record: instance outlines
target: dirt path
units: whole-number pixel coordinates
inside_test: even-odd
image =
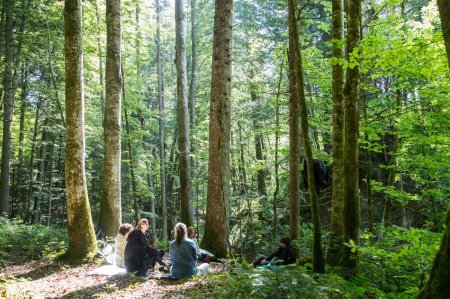
[[[114,277],[86,275],[99,265],[93,262],[77,266],[70,266],[61,262],[41,261],[33,261],[0,269],[0,298],[123,298],[191,298],[186,295],[186,289],[197,288],[203,283],[201,277],[186,279],[175,281],[167,279],[152,279],[144,280],[137,278],[125,276]],[[226,267],[211,263],[210,272],[224,272]],[[203,294],[202,298],[208,297]]]

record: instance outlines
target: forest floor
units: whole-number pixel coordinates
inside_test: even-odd
[[[186,293],[191,289],[207,289],[202,278],[198,277],[176,280],[165,278],[154,279],[150,278],[146,280],[139,278],[127,276],[109,276],[88,275],[89,272],[99,267],[99,262],[91,262],[80,265],[71,265],[63,261],[31,261],[16,263],[11,258],[8,266],[0,268],[0,298],[126,298],[189,298],[193,296]],[[209,273],[221,273],[229,271],[227,265],[210,263]],[[204,291],[200,297],[204,298],[209,297]]]

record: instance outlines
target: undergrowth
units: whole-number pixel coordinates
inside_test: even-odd
[[[48,258],[52,259],[64,253],[67,248],[67,233],[65,229],[44,226],[40,225],[31,225],[25,224],[15,219],[11,220],[0,216],[0,266],[4,266],[5,264],[16,263],[29,260]]]

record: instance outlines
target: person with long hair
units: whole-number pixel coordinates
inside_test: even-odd
[[[214,262],[219,263],[223,262],[212,254],[203,249],[199,248],[197,237],[197,229],[191,226],[187,228],[187,232],[188,238],[189,238],[193,241],[195,245],[197,254],[197,260],[201,262],[205,263]]]
[[[115,248],[116,252],[115,257],[115,262],[116,266],[123,268],[125,267],[124,257],[126,244],[127,244],[127,238],[130,233],[133,229],[133,225],[132,225],[128,223],[125,223],[120,226],[119,231],[116,237],[115,244]]]
[[[174,234],[175,240],[171,242],[169,250],[170,254],[170,258],[172,265],[170,269],[170,277],[174,279],[179,279],[188,276],[197,275],[201,275],[207,272],[210,266],[206,263],[199,265],[201,266],[196,267],[197,253],[196,249],[195,244],[192,240],[187,237],[187,229],[185,224],[181,223],[177,223],[174,228]]]
[[[146,233],[149,227],[149,223],[147,219],[140,219],[136,228],[128,235],[127,242],[125,249],[125,267],[127,272],[130,273],[136,272],[136,275],[144,278],[148,278],[147,272],[150,266],[154,266],[157,262],[164,267],[165,265],[161,258],[159,252],[155,249],[149,246],[149,243],[145,233]]]

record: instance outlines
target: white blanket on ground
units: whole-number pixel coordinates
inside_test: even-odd
[[[87,275],[99,275],[106,276],[123,275],[127,275],[125,268],[121,268],[116,266],[117,265],[103,265],[87,273]]]

